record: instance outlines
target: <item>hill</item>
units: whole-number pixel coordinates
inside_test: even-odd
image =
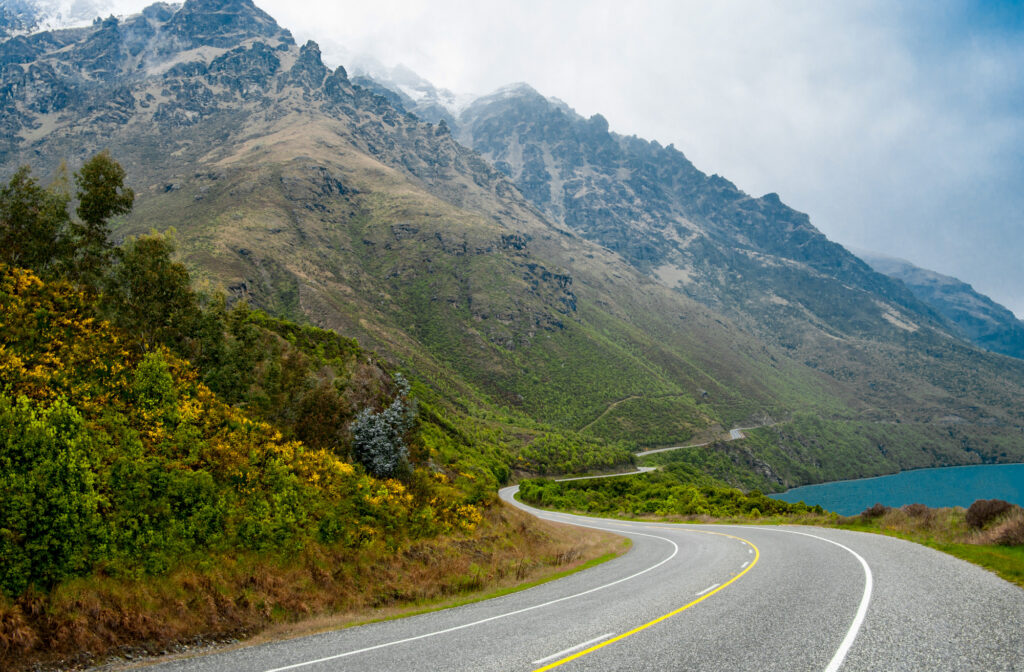
[[[407,384],[349,338],[278,319],[193,292],[186,269],[172,260],[169,240],[152,235],[130,240],[117,249],[89,234],[103,231],[107,214],[129,208],[133,198],[115,164],[101,154],[76,173],[79,220],[68,214],[69,195],[59,189],[43,190],[21,171],[0,194],[0,427],[0,557],[0,663],[7,669],[88,663],[97,655],[121,651],[158,652],[187,640],[238,635],[299,618],[371,606],[445,597],[544,575],[604,550],[576,534],[564,539],[502,510],[494,501],[495,475],[511,457],[490,442],[496,433],[467,435],[469,426],[417,405]],[[445,561],[460,544],[472,544],[479,568],[467,581],[469,559]],[[366,571],[387,556],[398,574]],[[7,265],[14,259],[36,270]]]
[[[499,436],[514,470],[607,467],[609,452],[587,448],[623,440],[634,446],[669,444],[716,434],[722,427],[782,420],[771,449],[753,442],[711,448],[744,474],[756,463],[767,487],[888,471],[912,465],[1020,459],[1024,367],[977,350],[951,333],[947,324],[906,289],[826,240],[807,220],[772,195],[751,199],[721,177],[702,175],[675,149],[612,134],[600,118],[580,119],[565,107],[519,87],[468,108],[455,129],[418,120],[395,98],[377,95],[324,66],[314,42],[299,46],[274,20],[245,0],[190,0],[178,9],[159,4],[121,22],[111,18],[89,28],[16,37],[1,43],[3,121],[0,164],[7,173],[27,161],[46,173],[106,148],[125,164],[139,194],[134,213],[115,226],[119,237],[174,226],[183,258],[201,282],[276,315],[345,333],[412,375],[425,402]],[[906,445],[895,451],[876,440],[892,422],[927,429],[940,446]],[[828,420],[829,426],[794,421],[797,411]],[[829,444],[836,431],[845,436],[841,452]],[[478,151],[457,143],[453,129]]]
[[[978,346],[990,351],[1017,358],[1024,358],[1024,324],[1012,312],[958,279],[915,266],[907,261],[863,251],[857,251],[858,255],[876,270],[902,282],[922,301],[926,303],[947,320],[966,338]]]

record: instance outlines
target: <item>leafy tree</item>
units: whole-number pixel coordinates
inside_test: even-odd
[[[57,190],[44,189],[31,175],[29,167],[19,168],[7,185],[0,188],[0,261],[13,266],[32,269],[45,277],[52,276],[70,252],[70,221],[67,208],[70,197]]]
[[[367,408],[359,413],[352,425],[354,457],[365,467],[370,474],[378,478],[394,478],[408,473],[408,448],[403,437],[412,427],[416,412],[416,403],[408,398],[410,388],[407,381],[399,374],[395,374],[395,380],[399,387],[399,393],[387,408],[377,413]]]
[[[61,397],[48,408],[40,408],[24,396],[13,402],[8,396],[0,395],[0,489],[3,493],[0,505],[0,590],[10,595],[17,595],[30,585],[46,588],[66,577],[78,574],[89,568],[89,551],[98,520],[98,501],[94,486],[93,466],[89,460],[92,439],[80,414]]]
[[[106,283],[104,298],[112,318],[127,331],[140,337],[150,346],[160,343],[180,350],[184,339],[194,331],[200,311],[196,295],[191,288],[189,273],[185,266],[172,260],[174,248],[173,240],[168,236],[152,234],[126,242],[119,251],[120,263],[114,269]]]
[[[141,408],[150,411],[162,411],[166,413],[173,410],[177,397],[173,379],[167,362],[161,352],[157,350],[146,354],[136,368],[132,387],[135,399]]]
[[[134,191],[124,185],[125,171],[107,152],[101,152],[84,164],[75,176],[79,204],[76,211],[81,221],[76,225],[77,271],[79,281],[88,286],[96,286],[104,268],[109,264],[113,244],[109,240],[109,221],[112,217],[129,213],[134,203]]]
[[[46,278],[68,277],[78,281],[84,288],[95,291],[99,289],[100,281],[109,268],[114,247],[109,238],[109,218],[130,212],[134,201],[134,192],[124,185],[125,171],[105,152],[97,155],[84,164],[75,177],[79,221],[73,221],[68,210],[71,199],[66,186],[66,178],[58,177],[50,188],[44,188],[33,178],[29,166],[21,167],[0,190],[0,261],[16,267],[29,268]]]

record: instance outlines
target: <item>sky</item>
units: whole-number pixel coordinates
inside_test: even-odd
[[[544,94],[562,99],[584,116],[601,113],[615,132],[675,144],[701,171],[723,175],[754,196],[776,191],[788,205],[809,214],[813,223],[833,240],[848,246],[884,253],[964,280],[1024,318],[1024,2],[929,0],[766,1],[610,0],[459,0],[346,2],[337,0],[255,0],[298,40],[315,39],[332,67],[366,54],[389,66],[404,64],[441,88],[482,95],[512,82],[526,82]],[[146,2],[114,0],[120,11],[140,9]]]

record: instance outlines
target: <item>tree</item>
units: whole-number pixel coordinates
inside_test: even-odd
[[[139,336],[150,346],[160,343],[181,350],[182,341],[192,332],[200,312],[197,299],[191,287],[189,273],[183,264],[173,261],[174,244],[171,236],[152,233],[126,242],[119,251],[120,263],[114,268],[105,284],[104,302],[113,320],[124,329]]]
[[[83,285],[95,287],[109,261],[113,245],[109,239],[109,221],[112,217],[130,213],[134,202],[134,191],[124,185],[125,170],[104,151],[96,155],[83,165],[75,176],[79,204],[76,211],[81,221],[76,225],[77,269],[78,279]]]
[[[69,197],[58,190],[49,190],[41,187],[31,175],[29,167],[24,166],[16,172],[7,185],[0,188],[0,261],[16,267],[29,268],[45,278],[57,274],[71,252],[70,223],[68,212]]]
[[[375,414],[369,407],[358,414],[352,425],[354,457],[364,466],[371,475],[378,478],[393,478],[404,475],[408,472],[408,450],[403,437],[412,427],[416,412],[416,402],[408,399],[410,387],[408,383],[401,374],[395,374],[395,381],[399,388],[399,393],[387,408]]]

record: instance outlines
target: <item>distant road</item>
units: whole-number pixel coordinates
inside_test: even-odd
[[[687,448],[701,447],[709,445],[716,441],[712,440],[696,444],[691,444],[653,449],[638,452],[634,453],[637,457]],[[730,441],[743,439],[745,438],[744,431],[765,427],[773,426],[778,423],[760,425],[730,429],[728,438],[716,439],[717,440],[726,440]]]
[[[159,665],[155,670],[200,672],[243,671],[263,672],[347,670],[371,671],[424,670],[634,670],[885,671],[1024,670],[1024,591],[977,567],[913,543],[879,535],[802,527],[673,525],[616,521],[537,511],[512,500],[515,488],[505,488],[502,498],[545,519],[615,531],[633,540],[633,549],[622,557],[561,580],[488,601],[444,611]]]

